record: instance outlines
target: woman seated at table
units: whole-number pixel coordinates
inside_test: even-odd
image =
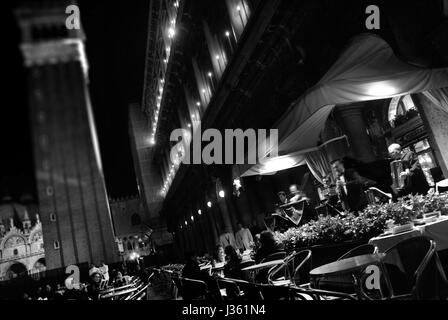
[[[91,279],[90,284],[87,289],[89,298],[93,300],[99,300],[99,296],[101,289],[100,284],[101,286],[102,277],[101,273],[97,272],[95,272],[91,275]]]
[[[226,259],[226,256],[225,251],[222,245],[221,246],[220,244],[216,246],[215,254],[213,262],[214,264],[219,263],[224,263]]]
[[[226,260],[227,262],[224,268],[224,273],[225,277],[230,278],[238,279],[242,279],[241,263],[242,259],[241,258],[233,247],[229,245],[225,248]]]
[[[270,231],[266,230],[260,234],[260,241],[259,239],[260,247],[256,250],[255,257],[255,261],[257,264],[259,263],[268,256],[275,253],[280,252],[285,252],[283,244],[279,243],[275,240],[274,235],[275,234]]]

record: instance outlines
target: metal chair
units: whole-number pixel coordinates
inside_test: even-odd
[[[351,294],[334,291],[315,289],[311,288],[307,285],[305,286],[294,286],[290,287],[291,293],[294,298],[301,300],[358,300],[355,295],[351,295]]]
[[[383,279],[386,285],[387,293],[381,298],[386,299],[410,299],[414,300],[423,299],[435,299],[446,298],[448,286],[448,282],[439,258],[435,250],[436,246],[435,241],[423,236],[411,238],[403,241],[390,248],[385,252],[385,256],[381,261],[381,267],[383,275]],[[369,299],[370,298],[361,285],[361,293],[364,298]]]
[[[182,285],[183,289],[183,296],[182,296],[184,300],[206,300],[208,295],[208,289],[207,285],[204,281],[193,279],[185,278],[181,278]]]
[[[286,255],[286,252],[284,251],[280,251],[271,254],[267,256],[263,259],[262,259],[260,263],[262,263],[276,260],[285,259]]]
[[[291,284],[295,284],[300,282],[300,273],[302,268],[311,258],[312,254],[311,250],[302,250],[304,251],[295,252],[286,258],[285,259],[284,263],[278,266],[275,266],[269,270],[268,277],[268,282],[271,284],[281,284],[286,285]],[[281,273],[283,274],[281,283],[276,282],[275,278]]]
[[[222,293],[221,289],[225,291],[225,295],[222,294],[222,299],[225,300],[236,300],[240,297],[242,296],[241,290],[240,289],[236,282],[229,279],[221,278],[222,279],[217,279],[218,286],[220,290]]]
[[[364,244],[350,250],[337,259],[338,261],[344,259],[357,256],[368,254],[372,254],[377,253],[378,250],[376,246],[371,244]]]
[[[238,299],[239,300],[248,301],[252,302],[255,301],[260,301],[264,300],[262,295],[258,284],[252,283],[244,280],[236,279],[226,278],[227,281],[231,281],[237,285],[239,289],[240,295]]]

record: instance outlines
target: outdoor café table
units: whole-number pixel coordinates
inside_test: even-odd
[[[448,217],[443,216],[432,222],[428,222],[423,225],[415,226],[412,230],[401,233],[395,234],[386,234],[375,237],[370,239],[368,243],[378,246],[378,252],[384,252],[395,245],[404,240],[414,237],[423,235],[428,237],[432,239],[436,242],[436,250],[439,251],[443,250],[448,249]]]
[[[423,235],[428,237],[432,239],[436,242],[436,250],[439,251],[443,250],[448,249],[448,216],[442,216],[435,221],[426,223],[425,225],[417,226],[416,227],[421,233]]]
[[[322,280],[328,279],[329,277],[334,278],[338,278],[338,276],[343,276],[350,275],[356,279],[358,279],[359,273],[365,268],[370,265],[378,265],[378,264],[384,256],[383,252],[382,253],[374,254],[362,255],[348,258],[336,261],[316,268],[310,271],[310,283],[313,288],[319,289],[319,282]],[[359,281],[355,281],[358,283],[358,287],[359,285]]]
[[[132,287],[134,288],[124,289],[126,290],[116,291],[112,292],[105,295],[101,295],[101,299],[107,299],[116,297],[121,296],[126,294],[131,293],[139,289],[137,288],[139,287]]]
[[[283,263],[284,261],[283,259],[279,259],[279,260],[268,261],[263,263],[253,265],[242,269],[242,271],[259,270],[272,267]]]
[[[416,237],[421,235],[421,232],[417,229],[413,228],[415,229],[404,232],[395,234],[390,233],[386,233],[370,239],[368,243],[374,245],[378,248],[378,252],[385,252],[386,250],[399,243],[410,238]]]

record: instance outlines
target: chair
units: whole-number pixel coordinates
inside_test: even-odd
[[[311,258],[312,252],[309,250],[302,250],[304,251],[295,252],[286,258],[285,259],[284,263],[278,266],[275,266],[269,270],[268,277],[268,282],[271,284],[293,284],[300,283],[301,278],[302,268]],[[283,274],[281,283],[276,282],[275,278],[280,274]]]
[[[290,288],[291,294],[295,300],[357,300],[356,296],[346,293],[334,291],[325,290],[317,289],[310,288],[309,286],[294,286]]]
[[[137,300],[140,296],[140,299],[139,300],[146,296],[146,291],[148,288],[150,284],[148,282],[146,285],[142,285],[137,291],[124,299],[125,300]]]
[[[242,294],[240,289],[236,282],[229,279],[217,279],[218,286],[220,290],[220,292],[222,292],[221,290],[225,290],[225,295],[222,295],[223,300],[235,300],[239,298]]]
[[[262,259],[260,263],[262,263],[277,260],[284,259],[286,256],[286,252],[284,251],[280,251],[271,254],[267,256],[263,259]]]
[[[228,281],[232,281],[233,282],[238,286],[240,293],[239,300],[249,301],[253,302],[254,301],[262,301],[263,299],[259,286],[259,285],[244,280],[227,278]]]
[[[289,286],[278,286],[267,284],[261,284],[258,286],[261,293],[262,300],[267,301],[277,301],[281,300],[286,301],[294,300],[294,296]]]
[[[200,280],[185,278],[181,278],[182,285],[183,289],[183,296],[182,296],[184,300],[206,300],[208,296],[208,288],[205,282]]]
[[[172,280],[174,284],[177,289],[177,291],[174,295],[176,299],[180,296],[181,297],[183,297],[183,287],[182,282],[180,277],[172,277]]]
[[[347,252],[337,259],[338,261],[344,259],[357,256],[369,254],[373,254],[377,252],[377,248],[375,245],[369,244],[364,244],[354,248]]]
[[[385,282],[387,289],[386,299],[411,299],[415,300],[422,299],[439,299],[447,297],[448,282],[437,254],[435,250],[435,241],[423,236],[411,238],[403,241],[390,248],[385,252],[385,256],[381,261],[381,265],[383,273],[383,282]],[[364,289],[361,286],[361,293],[363,297],[369,299],[369,295],[365,293]]]

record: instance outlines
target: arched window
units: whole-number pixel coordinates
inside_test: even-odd
[[[393,98],[389,104],[388,115],[388,120],[391,126],[394,127],[402,123],[402,121],[405,122],[410,118],[418,114],[417,110],[411,96],[406,94],[405,96],[401,96]]]

